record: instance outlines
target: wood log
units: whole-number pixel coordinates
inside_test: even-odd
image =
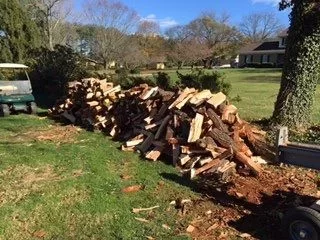
[[[245,165],[249,167],[255,175],[259,175],[259,174],[261,171],[261,166],[253,161],[250,157],[246,156],[243,152],[235,152],[235,156],[237,160],[241,162]]]
[[[150,133],[149,133],[148,137],[145,140],[140,146],[137,146],[137,150],[138,150],[143,154],[145,154],[151,146],[153,141],[154,141],[154,135]]]
[[[221,118],[222,121],[230,124],[234,124],[234,123],[236,120],[237,108],[233,105],[226,105],[228,106],[224,107],[223,112]]]
[[[226,97],[222,92],[218,92],[220,93],[214,94],[213,95],[207,102],[207,103],[215,108],[215,109],[224,102],[226,101]]]
[[[155,88],[152,88],[148,91],[140,96],[140,97],[142,100],[146,100],[157,93],[159,88],[157,87],[153,87]]]
[[[92,102],[87,102],[86,104],[91,107],[94,107],[99,105],[99,102],[97,101],[90,101]]]
[[[148,153],[146,154],[145,158],[150,160],[155,161],[159,158],[161,154],[164,149],[164,146],[158,146],[156,147]]]
[[[126,147],[131,147],[136,146],[142,143],[144,140],[143,138],[140,139],[128,141],[126,143]]]
[[[219,165],[221,162],[221,160],[219,159],[214,159],[214,160],[201,167],[197,169],[192,168],[189,172],[189,178],[192,179],[194,178],[198,175],[214,167]]]
[[[172,144],[172,156],[173,166],[176,166],[179,158],[180,152],[180,145],[178,144]]]
[[[175,106],[177,109],[180,109],[185,106],[186,103],[190,101],[189,100],[195,95],[192,93],[190,93],[186,98]]]
[[[91,92],[86,95],[86,99],[90,100],[91,99],[92,99],[94,95],[95,94]]]
[[[181,154],[179,158],[179,162],[181,166],[184,166],[190,159],[191,161],[191,159],[190,155],[185,154]]]
[[[68,120],[72,123],[75,123],[76,121],[76,119],[74,115],[69,113],[66,111],[65,110],[62,114],[62,116]]]
[[[181,102],[187,97],[188,97],[189,94],[196,92],[197,91],[193,88],[189,89],[190,88],[185,88],[183,91],[178,97],[168,108],[169,109],[171,109]]]
[[[190,102],[190,104],[197,106],[209,99],[211,98],[213,94],[212,94],[210,90],[204,90],[196,94],[191,98],[189,102]]]
[[[200,138],[202,131],[202,126],[204,118],[204,116],[200,114],[197,113],[195,118],[192,121],[190,130],[188,140],[189,143],[194,142],[198,139]]]
[[[173,116],[169,115],[167,116],[163,119],[161,124],[156,133],[155,138],[157,140],[161,137],[163,133],[167,128],[167,126],[169,122],[172,117]]]
[[[212,121],[215,128],[217,128],[222,131],[226,133],[230,132],[228,131],[228,127],[223,123],[221,119],[215,112],[215,111],[210,108],[208,108],[206,114],[207,112],[207,115],[211,120]]]

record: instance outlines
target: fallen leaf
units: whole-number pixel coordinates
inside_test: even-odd
[[[135,185],[127,187],[123,189],[122,188],[122,192],[127,193],[136,192],[144,189],[144,186],[142,185]]]
[[[120,175],[121,179],[126,180],[128,180],[132,178],[132,176],[128,175],[121,175],[121,177]]]
[[[150,221],[144,218],[139,218],[135,217],[136,220],[142,222],[147,223]]]
[[[162,224],[162,227],[168,230],[172,229],[166,224]]]
[[[34,237],[39,238],[43,238],[48,234],[43,230],[38,230],[40,231],[35,231],[33,234]]]
[[[150,240],[154,240],[156,239],[150,236],[146,236],[147,239]]]
[[[192,233],[195,229],[195,227],[191,225],[189,225],[186,230],[188,233]]]
[[[214,224],[207,229],[206,231],[209,232],[216,229],[219,225],[220,224],[216,223]]]

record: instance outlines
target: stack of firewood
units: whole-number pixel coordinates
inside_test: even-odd
[[[264,132],[240,119],[237,108],[229,103],[225,95],[221,92],[214,94],[207,90],[199,91],[193,88],[186,88],[178,92],[165,91],[157,87],[149,87],[146,83],[122,92],[120,86],[116,86],[105,80],[86,79],[70,84],[68,97],[60,100],[49,112],[53,116],[63,117],[73,123],[101,130],[109,134],[115,139],[123,141],[122,151],[138,151],[147,159],[154,161],[158,160],[162,155],[164,160],[169,157],[174,165],[179,165],[186,174],[191,178],[204,173],[217,173],[222,175],[238,166],[249,169],[257,175],[262,171],[259,163],[253,161],[252,156],[267,151],[267,145],[264,140]]]

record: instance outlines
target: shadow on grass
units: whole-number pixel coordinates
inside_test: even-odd
[[[253,76],[249,76],[245,78],[246,79],[240,82],[247,83],[247,84],[250,83],[280,83],[281,79],[281,77],[277,76],[267,76],[255,75]]]
[[[244,199],[238,198],[227,193],[232,184],[228,183],[220,183],[215,179],[200,179],[195,181],[191,181],[183,177],[174,174],[162,173],[161,176],[166,179],[184,186],[189,187],[192,191],[197,192],[206,196],[216,204],[218,204],[224,207],[228,207],[237,209],[243,213],[240,219],[233,221],[229,221],[227,224],[242,233],[248,233],[255,238],[263,240],[276,240],[283,239],[281,231],[281,222],[280,215],[282,214],[292,207],[298,202],[307,206],[314,202],[315,198],[309,196],[305,196],[297,194],[292,191],[286,191],[278,190],[274,192],[272,196],[266,195],[264,194],[261,200],[262,204],[256,204],[248,202]]]
[[[281,73],[282,69],[280,68],[239,68],[241,69],[237,69],[234,71],[238,71],[242,73],[261,73],[259,74],[264,73]]]

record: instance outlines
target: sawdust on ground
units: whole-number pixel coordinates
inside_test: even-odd
[[[65,126],[59,125],[50,125],[47,128],[43,129],[33,129],[32,131],[28,131],[17,134],[11,135],[12,136],[6,138],[6,141],[15,143],[19,142],[21,143],[35,141],[47,141],[57,143],[70,143],[75,141],[75,139],[81,130],[82,129],[75,126],[69,125]]]
[[[188,233],[193,239],[202,240],[216,239],[220,240],[235,239],[267,239],[271,240],[281,239],[281,217],[290,208],[301,205],[309,205],[320,195],[318,190],[319,180],[316,172],[314,171],[290,167],[266,166],[263,174],[258,178],[245,176],[245,173],[236,175],[227,183],[222,183],[215,179],[203,179],[198,181],[194,187],[199,192],[203,194],[203,199],[193,201],[192,204],[186,205],[183,209],[185,213],[181,218],[182,219],[192,216],[192,220],[189,224],[192,231]],[[184,226],[180,231],[186,233],[187,227]]]

